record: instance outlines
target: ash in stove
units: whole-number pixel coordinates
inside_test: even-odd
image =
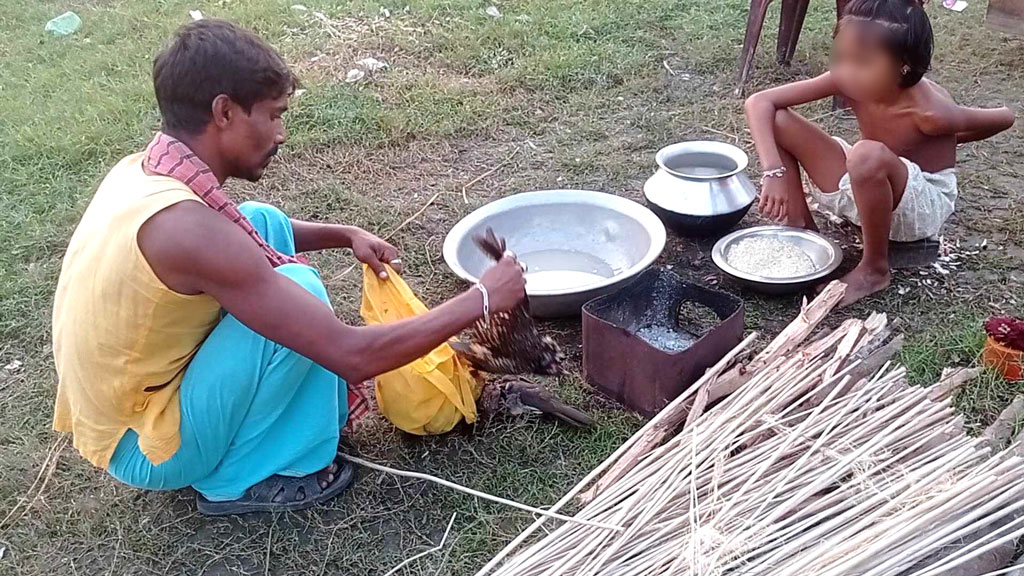
[[[652,318],[653,314],[646,315],[642,322],[632,332],[656,348],[668,352],[676,352],[685,350],[720,323],[721,319],[711,308],[694,301],[687,300],[682,303],[677,310],[675,326],[667,325]]]
[[[635,335],[641,338],[653,346],[661,350],[668,352],[675,352],[684,350],[690,347],[700,337],[662,325],[646,325],[635,331]]]

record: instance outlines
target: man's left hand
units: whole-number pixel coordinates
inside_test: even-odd
[[[354,254],[359,261],[366,264],[382,279],[387,279],[387,272],[385,264],[391,265],[397,272],[401,273],[401,266],[398,260],[398,250],[392,245],[371,233],[360,229],[352,236],[351,245]]]

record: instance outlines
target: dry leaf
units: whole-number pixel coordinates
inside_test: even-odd
[[[356,65],[366,69],[367,72],[373,73],[389,67],[388,63],[371,57],[356,61]]]

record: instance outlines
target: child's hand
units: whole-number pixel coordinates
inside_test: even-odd
[[[759,204],[759,210],[762,215],[770,220],[783,221],[787,218],[788,212],[788,197],[787,192],[781,178],[766,178],[762,183]]]

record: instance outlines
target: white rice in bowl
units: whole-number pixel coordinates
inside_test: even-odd
[[[815,272],[816,268],[809,255],[796,245],[777,237],[763,236],[757,236],[742,239],[731,246],[726,255],[726,259],[729,265],[743,272],[771,278],[795,278]]]

